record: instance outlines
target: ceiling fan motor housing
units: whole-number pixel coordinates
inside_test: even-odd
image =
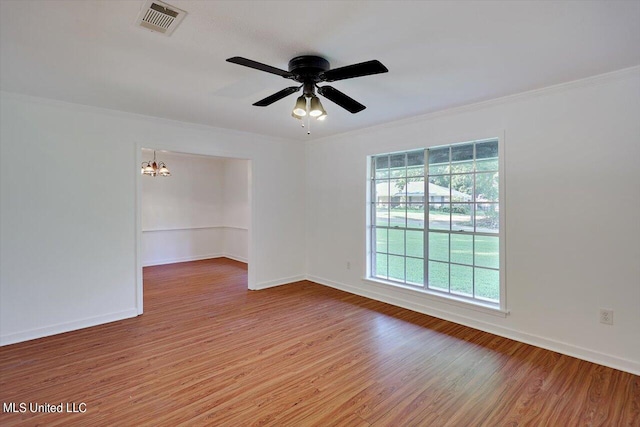
[[[310,56],[299,56],[290,60],[288,64],[288,69],[294,76],[294,80],[303,83],[311,82],[315,83],[321,81],[320,74],[330,69],[330,63],[324,58],[316,56]]]

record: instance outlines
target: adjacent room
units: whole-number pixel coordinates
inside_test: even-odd
[[[640,1],[392,1],[0,0],[0,425],[174,426],[178,425],[269,426],[640,426]]]

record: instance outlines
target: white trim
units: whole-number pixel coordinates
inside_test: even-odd
[[[413,299],[418,298],[425,298],[440,303],[444,303],[456,306],[462,308],[480,312],[504,318],[511,313],[509,311],[487,303],[486,305],[476,300],[467,300],[463,298],[458,298],[452,294],[444,294],[433,292],[427,289],[415,288],[398,283],[394,283],[369,277],[361,278],[364,282],[385,288],[396,289],[408,297]]]
[[[598,352],[535,335],[499,326],[445,310],[433,308],[424,303],[430,302],[425,298],[421,299],[419,294],[412,296],[415,292],[404,295],[395,289],[391,290],[373,286],[366,288],[340,283],[314,276],[309,276],[307,280],[326,286],[379,301],[428,315],[521,342],[605,366],[631,373],[635,375],[640,375],[640,362],[626,359]]]
[[[629,77],[635,77],[640,71],[640,66],[634,66],[593,76],[592,76],[518,93],[508,95],[483,101],[451,107],[380,124],[341,133],[329,135],[320,138],[306,141],[310,143],[320,143],[326,140],[331,140],[337,137],[360,136],[378,132],[383,129],[391,129],[443,117],[481,110],[507,103],[525,100],[549,94],[567,91],[583,87],[594,86]]]
[[[139,314],[136,308],[131,309],[119,312],[87,318],[40,328],[33,329],[26,331],[0,336],[0,346],[12,344],[73,331],[103,324],[135,317]]]
[[[304,140],[302,138],[298,139],[288,138],[238,130],[228,128],[218,127],[202,123],[196,122],[183,121],[137,113],[123,111],[109,108],[77,103],[55,99],[2,90],[0,90],[0,96],[11,99],[20,100],[46,105],[59,107],[69,110],[108,115],[108,116],[126,119],[135,119],[153,123],[162,123],[191,130],[202,130],[209,131],[214,130],[222,136],[226,135],[238,137],[252,138],[257,136],[261,139],[276,142],[293,142],[297,143]],[[239,157],[233,153],[215,154],[202,153],[201,155],[217,157],[239,158],[246,159],[246,157]],[[182,151],[178,148],[169,150],[180,153],[189,154],[200,154],[187,151]],[[154,145],[148,143],[141,148],[147,148]],[[177,142],[175,147],[179,147],[185,144]]]
[[[185,262],[225,257],[226,255],[223,253],[217,253],[213,254],[209,254],[189,256],[176,258],[170,258],[158,260],[152,260],[143,264],[143,267],[147,267],[159,265],[164,265]]]
[[[248,259],[238,256],[227,253],[214,253],[216,254],[201,255],[167,259],[159,260],[154,260],[148,263],[144,263],[143,267],[148,267],[160,265],[165,265],[186,262],[203,260],[207,259],[226,258],[247,264],[248,264]]]
[[[293,276],[285,278],[277,279],[264,282],[258,283],[255,288],[252,288],[252,290],[260,290],[278,286],[297,282],[307,280],[307,277],[304,275],[299,275],[297,276]]]
[[[243,257],[238,256],[227,253],[226,253],[222,255],[222,257],[247,264],[248,264],[248,259]]]
[[[136,269],[135,274],[136,280],[135,285],[136,303],[136,307],[138,315],[143,314],[143,274],[142,270],[143,266],[142,255],[142,181],[142,175],[138,172],[138,168],[131,168],[135,176],[135,213],[135,267]],[[142,152],[141,145],[138,143],[134,145],[136,164],[137,165],[142,163]]]
[[[499,181],[499,201],[498,205],[500,210],[499,213],[499,272],[500,294],[500,310],[508,312],[507,305],[507,257],[507,219],[508,213],[506,212],[507,200],[507,191],[506,187],[507,183],[506,158],[506,130],[503,130],[498,138],[498,147],[499,155],[498,159]]]
[[[112,109],[108,108],[75,103],[14,92],[0,91],[1,96],[67,108],[91,112],[95,112],[128,119],[134,118],[152,122],[159,122],[185,128],[208,130],[214,129],[224,135],[241,136],[249,137],[258,136],[262,139],[280,142],[302,142],[306,145],[332,139],[339,136],[364,135],[377,132],[381,129],[400,127],[409,124],[451,115],[483,109],[506,103],[529,99],[547,94],[565,91],[586,86],[593,86],[637,75],[640,71],[640,66],[636,65],[618,70],[527,91],[503,96],[473,103],[455,106],[363,128],[355,129],[350,131],[328,135],[317,139],[311,139],[302,131],[300,138],[287,138],[212,126],[207,124],[170,119]],[[203,155],[234,158],[239,158],[233,153],[209,154],[204,152]],[[180,150],[181,144],[167,150],[189,154],[199,154]]]

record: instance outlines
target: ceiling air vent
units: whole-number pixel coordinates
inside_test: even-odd
[[[187,12],[157,0],[146,0],[136,20],[136,24],[144,28],[169,36],[183,19]]]

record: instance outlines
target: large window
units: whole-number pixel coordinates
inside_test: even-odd
[[[371,226],[370,231],[371,277],[486,304],[500,306],[501,300],[500,247],[500,201],[499,142],[497,138],[405,152],[372,156],[371,161]]]

